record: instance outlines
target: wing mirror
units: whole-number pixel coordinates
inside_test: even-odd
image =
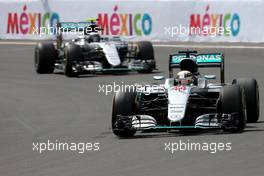
[[[216,79],[216,75],[204,75],[204,78],[208,80],[211,80]]]
[[[160,75],[153,76],[153,79],[156,80],[164,80],[165,78],[165,77],[161,75]]]

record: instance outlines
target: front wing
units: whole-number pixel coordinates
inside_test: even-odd
[[[146,131],[151,130],[149,131],[154,131],[180,129],[217,129],[230,130],[234,130],[237,128],[238,120],[238,115],[237,113],[234,113],[230,114],[205,114],[200,116],[196,118],[195,122],[192,126],[188,126],[182,125],[179,122],[179,125],[174,125],[168,126],[158,125],[156,121],[153,117],[146,115],[138,115],[128,116],[118,115],[116,122],[114,125],[113,130],[121,131],[126,130]]]

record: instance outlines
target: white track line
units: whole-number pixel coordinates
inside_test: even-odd
[[[211,44],[213,45],[206,44],[208,45],[202,44],[153,44],[154,47],[172,48],[199,48],[204,49],[202,48],[214,49],[218,49],[216,48],[223,49],[264,49],[264,46],[259,46],[235,45],[219,45]],[[18,41],[0,41],[0,45],[34,45],[38,42]]]
[[[154,47],[158,47],[173,48],[202,48],[217,49],[217,48],[224,49],[264,49],[264,46],[253,46],[239,45],[241,46],[237,45],[238,46],[232,45],[234,46],[228,45],[230,46],[226,45],[202,45],[204,44],[199,45],[195,44],[187,44],[183,45],[179,44],[180,45],[176,44],[177,45],[169,44],[153,44]]]

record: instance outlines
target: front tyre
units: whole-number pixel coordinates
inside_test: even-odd
[[[66,76],[69,77],[77,77],[78,75],[78,71],[73,69],[74,63],[75,63],[82,58],[82,51],[80,45],[70,44],[65,47],[65,69],[64,71]]]
[[[142,62],[144,66],[146,68],[137,72],[141,73],[149,73],[153,71],[156,67],[156,63],[154,57],[154,49],[152,43],[148,41],[141,41],[137,43],[138,48],[137,59],[142,61]]]
[[[44,74],[53,73],[54,69],[55,61],[57,58],[57,52],[53,43],[38,43],[36,46],[35,50],[34,63],[35,69],[38,74]]]
[[[258,84],[256,80],[257,79],[243,78],[237,78],[239,79],[234,79],[232,83],[233,84],[239,85],[243,90],[244,88],[246,102],[247,110],[247,122],[252,123],[254,123],[258,121],[259,117],[259,93]]]
[[[221,113],[226,114],[232,114],[236,113],[237,115],[235,126],[236,128],[231,132],[238,132],[244,130],[246,123],[247,118],[246,109],[245,97],[243,89],[242,89],[237,85],[229,85],[223,87],[220,94],[220,101],[221,105],[220,109]]]
[[[136,97],[136,93],[132,92],[117,92],[114,96],[113,100],[112,113],[112,130],[115,135],[119,137],[133,137],[136,132],[136,130],[128,129],[122,129],[122,125],[121,127],[119,123],[118,125],[118,115],[124,116],[126,119],[124,120],[129,120],[127,116],[135,115],[136,113],[136,106],[135,101]]]

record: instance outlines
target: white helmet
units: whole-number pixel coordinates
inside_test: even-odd
[[[193,83],[194,82],[193,78],[193,74],[189,71],[185,70],[178,72],[175,79],[177,80],[179,84],[184,85],[189,85]]]

